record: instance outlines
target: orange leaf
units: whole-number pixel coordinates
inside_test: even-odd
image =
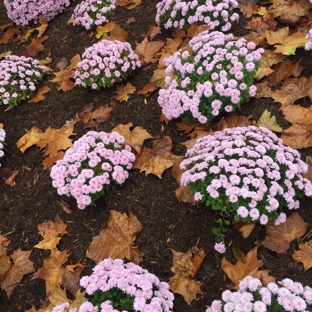
[[[95,36],[99,39],[104,40],[102,39],[111,40],[118,40],[124,42],[125,42],[128,34],[125,30],[123,30],[117,21],[112,21],[102,26],[97,26],[96,30],[98,34]]]
[[[42,35],[46,30],[48,26],[48,24],[44,17],[41,15],[39,19],[40,26],[34,29],[38,31],[38,35],[37,38],[40,38]]]
[[[129,98],[128,94],[132,94],[136,91],[136,87],[135,87],[129,82],[125,85],[127,86],[121,85],[116,85],[116,91],[113,93],[116,94],[112,97],[121,102],[124,101],[126,101],[127,102]]]
[[[165,41],[161,40],[155,41],[150,41],[146,38],[144,38],[144,40],[140,43],[136,43],[136,48],[134,52],[137,53],[142,64],[143,65],[144,65],[151,62],[151,63],[155,63],[160,57],[160,49],[164,46],[165,42]]]
[[[47,86],[46,85],[44,86],[39,89],[38,89],[33,98],[32,98],[27,102],[36,102],[43,101],[45,98],[44,94],[50,92],[51,89]]]
[[[255,223],[253,222],[247,222],[239,221],[234,223],[234,229],[240,232],[243,238],[245,238],[249,237],[252,232],[253,231],[255,227]]]
[[[121,135],[125,137],[125,144],[129,145],[139,154],[141,151],[143,144],[146,139],[152,138],[152,137],[146,130],[141,127],[137,126],[131,132],[130,130],[130,126],[131,128],[133,124],[130,122],[129,123],[125,125],[121,124],[114,128],[111,132],[115,131],[119,133]]]
[[[43,52],[44,51],[44,47],[42,43],[48,39],[48,36],[46,36],[39,39],[33,39],[30,45],[22,54],[23,56],[28,57],[35,57],[39,52]]]
[[[231,281],[235,284],[233,288],[238,290],[238,283],[245,277],[249,275],[253,277],[261,280],[264,285],[268,284],[270,282],[275,282],[274,277],[268,275],[271,270],[257,270],[263,265],[263,261],[257,259],[257,252],[258,246],[256,246],[245,256],[243,257],[241,261],[237,261],[235,265],[227,261],[225,257],[223,257],[221,266],[225,273]]]
[[[271,222],[266,225],[266,231],[267,235],[265,239],[260,243],[267,248],[276,252],[279,254],[285,253],[289,249],[290,244],[294,239],[299,238],[305,233],[308,225],[309,224],[303,221],[303,220],[297,212],[293,212],[291,216],[287,218],[285,222],[279,225],[275,225],[274,222]]]
[[[152,174],[157,175],[160,179],[164,170],[168,169],[168,168],[172,167],[175,161],[175,160],[180,157],[171,153],[172,143],[171,137],[167,136],[163,138],[155,140],[151,149],[144,147],[143,148],[140,155],[136,159],[134,163],[134,168],[140,169],[140,172],[145,171],[145,175]]]
[[[141,0],[116,0],[116,6],[119,6],[124,7],[129,10],[130,10],[141,4]]]
[[[292,256],[294,260],[295,260],[298,262],[302,262],[304,267],[304,271],[306,271],[312,267],[312,245],[306,242],[303,244],[304,243],[299,244],[299,250],[296,250]]]
[[[141,36],[145,37],[149,37],[151,41],[152,39],[153,41],[153,39],[156,35],[161,34],[161,27],[158,25],[148,25],[149,29],[146,33]]]
[[[122,214],[114,210],[110,210],[110,216],[106,228],[102,230],[98,236],[93,237],[92,241],[86,252],[86,257],[90,258],[97,263],[108,257],[115,259],[119,258],[122,259],[126,259],[138,265],[142,261],[140,253],[137,246],[133,246],[137,234],[142,230],[142,225],[131,211],[128,218],[126,214]]]
[[[40,129],[36,127],[32,127],[29,131],[26,130],[27,133],[20,138],[16,144],[17,148],[19,149],[24,153],[26,149],[30,147],[40,140],[42,133],[42,132]]]
[[[252,1],[248,0],[246,1],[242,1],[238,2],[238,7],[241,12],[245,16],[248,18],[250,18],[252,15],[257,13],[259,9],[257,5]]]
[[[281,138],[282,139],[284,144],[296,149],[308,148],[312,146],[312,125],[311,121],[306,123],[301,123],[295,124],[288,128],[282,131]]]

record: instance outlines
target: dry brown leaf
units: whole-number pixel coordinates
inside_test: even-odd
[[[272,92],[270,96],[276,101],[274,102],[279,102],[283,105],[288,105],[293,103],[297,100],[305,97],[308,96],[312,102],[312,77],[307,78],[305,77],[301,77],[299,78],[289,78],[284,81],[280,90],[276,90],[275,92]]]
[[[33,98],[31,98],[28,102],[34,103],[35,102],[43,101],[45,98],[44,94],[49,93],[51,89],[47,86],[46,85],[37,90]]]
[[[59,160],[64,158],[65,152],[63,151],[58,151],[58,152],[51,154],[44,158],[43,163],[43,168],[44,170],[49,169],[51,169],[55,163]]]
[[[161,27],[158,25],[148,25],[149,29],[148,30],[145,34],[141,35],[144,37],[149,37],[151,41],[152,39],[153,41],[153,39],[156,35],[161,34]]]
[[[137,235],[142,229],[142,225],[131,211],[129,217],[124,213],[124,215],[114,210],[110,210],[110,216],[106,228],[102,230],[98,236],[93,237],[92,241],[87,250],[86,257],[90,258],[97,263],[108,257],[115,259],[119,258],[128,260],[138,265],[142,260],[138,247],[133,245]]]
[[[7,56],[12,54],[12,51],[7,51],[3,53],[0,53],[0,59],[5,58]]]
[[[255,228],[255,224],[256,223],[252,222],[237,221],[234,225],[234,229],[240,232],[243,238],[248,238],[254,229]]]
[[[132,94],[136,91],[136,87],[134,87],[129,81],[125,86],[123,85],[116,85],[116,91],[113,93],[116,94],[112,97],[120,102],[125,101],[127,102],[129,98],[128,94]]]
[[[140,172],[145,171],[145,175],[152,174],[156,175],[161,178],[163,171],[173,166],[175,160],[180,157],[171,153],[172,143],[171,137],[167,136],[163,138],[155,140],[151,149],[143,147],[141,153],[136,159],[134,163],[134,168],[140,169]]]
[[[136,21],[137,20],[133,17],[130,17],[126,22],[128,25],[132,23],[135,23]]]
[[[192,301],[196,299],[197,294],[203,294],[199,286],[199,282],[196,280],[194,278],[202,264],[206,256],[205,251],[196,247],[192,247],[185,253],[179,252],[171,249],[173,256],[173,265],[170,269],[175,275],[169,279],[170,281],[170,289],[175,293],[181,294],[186,302],[190,305]]]
[[[244,116],[239,116],[234,113],[233,112],[230,116],[223,118],[216,124],[215,124],[210,127],[215,131],[221,131],[227,128],[241,127],[248,126],[252,124],[251,118],[253,117],[252,115]]]
[[[33,264],[33,262],[29,260],[29,258],[31,251],[23,251],[19,249],[15,251],[14,252],[11,256],[13,263],[9,271],[6,272],[4,276],[3,280],[1,284],[1,288],[5,290],[7,294],[9,298],[13,290],[22,279],[24,275],[32,272],[35,271]]]
[[[241,12],[245,16],[248,18],[249,18],[254,14],[258,13],[259,8],[254,1],[248,0],[244,1],[239,1],[238,3],[238,7]]]
[[[15,186],[16,182],[15,183],[15,178],[18,174],[19,172],[18,170],[14,170],[13,172],[12,170],[10,177],[6,179],[4,183],[7,185],[12,187]]]
[[[48,39],[48,36],[46,36],[39,39],[33,39],[31,43],[22,54],[23,56],[28,57],[35,57],[39,52],[43,52],[44,51],[44,47],[42,43]]]
[[[131,131],[130,130],[133,124],[130,121],[129,123],[125,125],[121,124],[112,129],[112,132],[115,131],[117,132],[125,138],[125,144],[127,144],[131,146],[136,152],[136,153],[140,154],[143,144],[146,139],[149,139],[153,137],[147,132],[148,131],[138,126]]]
[[[33,127],[29,130],[30,131],[26,130],[27,133],[20,138],[16,144],[17,148],[21,150],[20,151],[24,153],[26,149],[33,145],[40,140],[42,133],[42,132],[39,128],[35,127]]]
[[[134,52],[137,53],[141,62],[142,66],[148,63],[154,63],[159,60],[160,56],[160,51],[163,46],[164,46],[165,42],[165,41],[161,40],[155,41],[150,41],[146,38],[144,38],[144,40],[140,43],[136,43],[136,48]]]
[[[112,21],[102,26],[97,26],[96,31],[97,33],[96,38],[99,39],[104,40],[102,39],[111,40],[118,40],[124,42],[126,41],[128,34],[125,30],[123,30],[117,21]]]
[[[21,32],[16,26],[13,26],[13,23],[12,23],[4,25],[4,26],[8,26],[2,29],[3,30],[7,29],[3,35],[0,39],[0,44],[6,44],[10,41],[15,41],[19,40]]]
[[[168,57],[172,55],[176,52],[178,51],[181,46],[182,42],[182,39],[178,38],[174,39],[168,38],[167,37],[165,46],[162,48],[161,53],[159,60],[158,68],[161,68],[166,69],[167,66],[163,63],[164,58]]]
[[[312,147],[312,122],[309,122],[305,123],[295,124],[288,128],[282,131],[281,138],[283,140],[283,144],[287,145],[295,149],[299,149]]]
[[[303,221],[303,220],[297,212],[293,212],[291,216],[287,218],[285,222],[279,225],[275,225],[274,222],[269,222],[266,226],[266,231],[267,235],[265,239],[260,243],[271,250],[277,252],[275,253],[281,254],[285,253],[289,249],[290,244],[294,239],[299,238],[305,233],[308,225],[309,224]]]
[[[312,183],[312,156],[306,156],[305,162],[306,162],[308,166],[308,170],[307,173],[304,174],[303,177],[311,181]]]
[[[198,25],[197,23],[193,23],[190,28],[189,27],[186,31],[188,37],[192,38],[196,36],[200,33],[204,31],[208,30],[211,28],[207,25]]]
[[[100,123],[104,122],[106,120],[110,117],[113,110],[114,110],[115,104],[113,101],[110,105],[105,105],[101,106],[93,111],[91,111],[93,107],[93,103],[89,104],[89,107],[86,111],[85,107],[82,112],[79,115],[80,118],[84,126],[84,128],[89,128],[92,130],[98,130],[102,129]]]
[[[306,271],[312,267],[312,245],[307,242],[299,244],[299,250],[294,251],[294,253],[292,256],[294,260],[298,262],[302,262],[304,267],[304,271]]]
[[[141,0],[116,0],[116,6],[119,6],[124,7],[129,10],[130,10],[141,4]]]
[[[8,238],[1,235],[0,236],[0,257],[4,256],[5,255],[6,257],[7,253],[7,248],[10,243],[10,240],[6,239]]]
[[[54,251],[60,240],[62,235],[67,234],[66,227],[67,229],[67,224],[65,224],[58,214],[57,214],[55,218],[55,222],[49,221],[38,225],[39,234],[44,238],[44,239],[34,246],[35,247],[41,249],[49,249],[52,251]]]
[[[312,122],[312,107],[306,108],[303,107],[299,105],[295,105],[289,104],[291,105],[283,106],[280,108],[283,113],[285,119],[291,123],[293,124],[310,123]]]
[[[268,86],[264,83],[260,83],[258,84],[257,85],[257,91],[255,97],[256,98],[258,99],[262,97],[268,97],[268,98],[272,97],[273,91],[271,91],[271,87]]]
[[[245,277],[249,275],[253,277],[261,280],[264,286],[271,282],[275,282],[274,277],[268,275],[272,270],[259,270],[260,267],[263,266],[263,261],[257,259],[257,255],[258,245],[249,252],[243,257],[241,261],[237,261],[235,265],[227,261],[225,257],[223,257],[221,266],[225,273],[228,277],[234,284],[234,289],[238,289],[238,283]]]
[[[70,64],[70,65],[63,70],[56,72],[52,73],[57,77],[49,81],[53,82],[57,82],[58,84],[58,90],[61,90],[65,92],[68,91],[72,90],[75,86],[74,82],[70,79],[73,79],[77,65],[81,60],[80,55],[78,54],[71,59]]]
[[[155,83],[151,82],[150,82],[144,86],[139,92],[138,90],[138,94],[141,94],[145,96],[146,97],[148,97],[153,93],[159,89],[159,88]]]
[[[38,31],[37,39],[38,37],[39,39],[46,30],[48,26],[48,24],[44,17],[41,15],[39,19],[40,26],[38,26],[38,27],[34,29]]]

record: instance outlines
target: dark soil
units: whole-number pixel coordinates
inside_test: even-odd
[[[61,198],[52,186],[48,170],[43,170],[43,154],[38,147],[31,147],[23,154],[16,146],[16,141],[35,125],[44,131],[48,126],[59,128],[68,120],[72,119],[86,104],[93,103],[95,108],[111,102],[115,87],[98,91],[78,88],[66,93],[57,90],[57,85],[48,81],[54,78],[54,74],[45,77],[41,86],[47,84],[51,89],[44,101],[37,103],[23,103],[7,112],[5,106],[0,106],[0,123],[3,123],[7,135],[5,156],[2,161],[2,168],[8,168],[19,171],[14,188],[0,184],[0,233],[11,241],[8,251],[9,255],[19,248],[32,251],[30,257],[37,271],[41,266],[50,253],[33,247],[43,238],[38,234],[37,224],[54,219],[57,213],[68,225],[68,234],[63,236],[59,246],[61,250],[68,249],[71,254],[68,263],[83,263],[89,266],[81,275],[89,274],[94,265],[93,261],[85,257],[85,252],[91,241],[107,224],[110,209],[125,213],[134,213],[143,226],[143,230],[138,236],[136,242],[144,255],[141,265],[164,281],[168,281],[173,274],[170,270],[172,263],[172,254],[170,248],[183,252],[196,245],[206,251],[207,256],[196,277],[200,283],[203,294],[189,306],[179,294],[175,295],[174,311],[187,312],[193,311],[204,312],[206,307],[211,304],[212,300],[220,298],[221,290],[229,285],[221,266],[222,256],[213,250],[214,240],[211,229],[215,224],[216,216],[211,210],[202,205],[197,207],[178,202],[175,196],[175,191],[178,186],[170,171],[166,170],[161,179],[153,175],[146,176],[138,170],[131,170],[129,179],[120,187],[112,187],[106,196],[98,200],[96,207],[89,207],[84,210],[77,209],[74,199],[63,198],[74,209],[72,214],[65,213],[59,203]],[[188,139],[185,135],[181,135],[173,121],[167,126],[159,121],[161,110],[157,102],[158,93],[156,91],[144,104],[144,97],[136,93],[131,96],[128,102],[118,103],[110,118],[102,124],[102,131],[110,132],[117,125],[132,122],[134,126],[140,126],[146,129],[156,138],[171,136],[173,143],[173,153],[183,156],[185,149],[180,143]],[[260,243],[265,237],[265,228],[258,225],[249,238],[244,239],[232,228],[226,238],[227,245],[239,247],[245,254],[259,243],[258,258],[264,261],[263,269],[272,269],[272,275],[278,280],[289,277],[306,285],[312,286],[312,270],[303,271],[303,266],[292,259],[293,250],[298,247],[298,241],[293,242],[286,254],[279,255],[263,247]],[[44,59],[49,55],[53,58],[52,69],[57,71],[56,64],[63,56],[69,61],[77,53],[81,54],[97,39],[88,37],[88,33],[79,28],[66,24],[76,4],[74,1],[69,8],[50,22],[45,35],[50,36],[44,44],[46,50],[38,55],[38,59]],[[5,291],[0,291],[0,312],[26,311],[33,305],[38,307],[45,298],[45,281],[41,279],[32,279],[33,273],[25,276],[8,299]],[[119,23],[128,33],[128,40],[135,48],[135,42],[141,42],[143,34],[148,30],[148,25],[154,24],[157,0],[144,0],[143,4],[132,10],[117,8],[115,16]],[[256,120],[266,108],[278,115],[280,124],[287,127],[287,122],[283,121],[277,104],[268,99],[253,100],[242,108],[241,114],[252,114]],[[140,69],[128,80],[139,90],[148,82],[156,65],[148,64]],[[300,214],[309,225],[308,231],[311,230],[312,218],[311,199],[305,198],[301,202]],[[10,50],[19,56],[28,44],[16,42],[0,46],[0,53]],[[308,53],[300,51],[294,59],[301,60],[301,65],[310,68],[302,74],[310,77],[312,66]],[[0,25],[9,23],[3,3],[0,0]],[[79,121],[75,126],[75,139],[87,132]],[[231,248],[227,248],[226,257],[229,261],[235,262]],[[164,39],[170,35],[170,31],[165,31],[154,39]],[[234,27],[235,35],[244,31],[240,25]],[[129,25],[125,22],[132,16],[137,21]],[[312,154],[308,151],[304,151],[305,155]]]

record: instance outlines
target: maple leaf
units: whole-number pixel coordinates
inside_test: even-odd
[[[43,52],[44,51],[44,47],[42,43],[48,39],[48,36],[46,36],[39,39],[33,39],[31,43],[22,54],[22,56],[29,57],[35,57],[39,52]]]
[[[145,175],[152,174],[157,175],[161,180],[163,171],[173,166],[174,162],[179,156],[175,155],[171,153],[172,143],[171,137],[167,136],[161,139],[154,140],[152,149],[149,149],[143,146],[141,153],[136,159],[134,163],[134,168],[140,169],[140,172],[145,171]]]
[[[312,156],[306,156],[306,157],[305,161],[308,166],[308,171],[302,176],[305,178],[306,178],[312,182]]]
[[[279,53],[275,53],[270,50],[266,49],[262,55],[261,60],[261,67],[257,70],[256,75],[257,79],[259,80],[266,76],[267,76],[273,73],[274,71],[271,67],[276,64],[281,62],[287,57]]]
[[[162,48],[158,66],[158,68],[164,68],[164,70],[167,66],[163,63],[164,58],[168,57],[172,55],[179,50],[183,41],[181,38],[171,39],[172,38],[167,38],[166,41],[166,43],[163,48]]]
[[[0,286],[3,275],[4,274],[9,270],[11,266],[11,262],[10,258],[7,254],[7,246],[9,245],[10,241],[5,237],[1,235],[0,236]]]
[[[124,7],[129,10],[130,10],[141,4],[141,0],[116,0],[116,6],[119,6]]]
[[[101,123],[108,119],[111,115],[112,111],[113,111],[115,106],[114,102],[112,102],[111,105],[104,105],[97,108],[93,111],[91,111],[93,107],[92,103],[85,107],[84,107],[83,111],[79,114],[79,116],[84,126],[84,128],[91,128],[91,130],[100,130],[101,128],[100,123]]]
[[[266,108],[265,110],[261,115],[257,122],[254,122],[254,126],[255,125],[259,127],[264,127],[274,132],[282,132],[283,130],[283,128],[279,126],[276,120],[276,118],[275,116],[271,116],[271,112],[269,112]]]
[[[7,247],[10,243],[10,240],[9,240],[5,237],[1,235],[0,236],[0,257],[5,256],[3,255],[7,255]]]
[[[49,93],[51,89],[47,86],[46,85],[37,90],[33,98],[32,98],[27,102],[36,102],[43,101],[45,98],[44,94]]]
[[[186,31],[188,37],[192,38],[196,36],[200,33],[202,32],[210,29],[210,26],[206,25],[198,25],[197,23],[193,23],[190,28],[189,27]]]
[[[192,301],[196,299],[197,294],[202,294],[202,291],[200,289],[199,282],[194,278],[202,264],[206,256],[205,251],[196,247],[192,247],[185,253],[179,252],[171,249],[173,256],[173,265],[170,269],[175,275],[169,279],[170,281],[170,289],[175,293],[181,294],[189,306]]]
[[[10,41],[16,41],[20,39],[22,37],[20,36],[21,32],[20,29],[19,29],[11,23],[2,26],[2,31],[5,30],[6,30],[3,35],[0,39],[0,44],[6,44]]]
[[[49,126],[44,133],[42,133],[39,141],[35,142],[35,146],[36,144],[42,150],[44,150],[44,155],[57,155],[58,151],[65,150],[73,145],[71,139],[69,139],[69,136],[75,135],[75,133],[73,133],[74,125],[76,122],[74,122],[67,126],[62,126],[62,127],[58,129],[54,129]]]
[[[283,140],[283,144],[287,145],[295,149],[299,149],[312,147],[312,122],[309,122],[305,123],[295,124],[288,128],[282,131],[281,138]]]
[[[15,251],[14,252],[11,256],[13,263],[10,269],[5,273],[1,284],[1,288],[5,290],[9,298],[13,290],[17,285],[22,280],[23,276],[34,271],[35,271],[33,264],[33,262],[29,260],[29,258],[31,251],[23,251],[19,249]]]
[[[38,128],[36,127],[32,127],[30,130],[26,130],[27,133],[20,138],[16,144],[17,148],[21,150],[20,151],[24,153],[26,149],[30,147],[40,140],[42,133],[42,131]]]
[[[112,97],[121,102],[124,101],[126,101],[127,102],[129,98],[128,94],[132,94],[136,91],[136,87],[134,87],[129,81],[125,86],[123,85],[116,85],[116,91],[113,93],[116,94]]]
[[[234,229],[240,232],[243,238],[245,238],[249,237],[252,232],[253,231],[255,227],[255,223],[253,222],[236,221],[234,225]]]
[[[38,38],[40,38],[44,32],[45,32],[48,27],[48,24],[44,17],[41,14],[39,20],[40,25],[41,26],[39,26],[35,28],[34,29],[38,31],[37,39]]]
[[[250,251],[245,255],[243,256],[241,260],[237,261],[235,265],[231,263],[224,257],[223,257],[221,266],[223,270],[228,277],[234,284],[234,289],[238,289],[238,283],[245,277],[249,275],[253,277],[261,280],[264,285],[266,285],[270,282],[275,282],[274,277],[268,275],[272,270],[257,270],[263,265],[263,261],[257,259],[257,255],[258,245]]]
[[[288,105],[295,102],[297,100],[305,97],[308,96],[312,102],[312,77],[307,78],[305,77],[301,77],[299,78],[289,78],[284,81],[280,90],[276,90],[275,92],[272,92],[270,96],[276,101],[274,102],[279,102],[283,105]]]
[[[290,244],[294,239],[299,238],[305,233],[308,225],[308,223],[305,223],[298,213],[294,212],[291,216],[287,218],[285,222],[279,225],[275,225],[274,222],[269,222],[266,226],[266,231],[267,235],[265,239],[260,243],[267,248],[274,251],[279,254],[285,253],[289,249]]]
[[[112,21],[102,26],[97,26],[96,31],[97,33],[96,38],[99,39],[104,40],[102,39],[111,40],[118,40],[124,42],[125,42],[128,35],[128,33],[124,30],[121,27],[117,21]]]
[[[299,105],[289,105],[285,106],[280,107],[282,112],[283,112],[284,118],[288,121],[293,124],[298,123],[305,123],[312,122],[312,109],[311,107],[307,108],[305,108]]]
[[[252,123],[250,119],[254,116],[250,115],[246,116],[239,116],[234,113],[233,113],[229,116],[224,118],[223,116],[220,121],[216,124],[212,125],[211,128],[215,131],[221,131],[227,128],[230,128],[248,126],[252,124]]]
[[[147,37],[151,38],[150,39],[150,40],[154,40],[153,39],[156,35],[161,34],[161,27],[158,25],[148,25],[149,28],[148,31],[144,34],[140,36]]]
[[[102,230],[98,236],[93,237],[92,241],[86,252],[86,256],[98,263],[104,259],[109,257],[113,259],[126,259],[138,265],[142,261],[141,254],[138,249],[138,247],[133,245],[137,235],[142,229],[142,225],[131,211],[129,217],[124,213],[124,215],[114,210],[110,210],[110,216],[106,228]]]
[[[73,81],[69,80],[74,78],[76,67],[77,69],[77,65],[81,60],[79,53],[70,60],[70,65],[68,66],[64,69],[58,72],[54,72],[55,78],[49,81],[54,82],[58,82],[58,90],[61,90],[65,92],[74,89],[75,85]]]
[[[299,250],[296,250],[292,256],[293,259],[298,262],[302,262],[304,267],[304,271],[306,271],[312,267],[312,245],[307,242],[299,244]]]
[[[60,240],[62,235],[67,234],[66,227],[67,229],[67,224],[64,224],[63,220],[60,218],[58,214],[57,214],[55,218],[55,222],[49,221],[38,225],[39,234],[44,238],[44,239],[34,246],[35,247],[41,249],[50,249],[53,253]]]
[[[146,130],[141,127],[137,126],[131,131],[130,130],[130,129],[133,125],[130,121],[127,125],[121,124],[115,127],[111,132],[115,131],[117,132],[125,138],[125,144],[127,144],[131,146],[138,154],[140,154],[143,144],[146,139],[149,139],[153,137]]]
[[[267,85],[272,87],[277,85],[280,82],[292,76],[297,77],[299,77],[301,73],[305,68],[299,65],[299,62],[293,64],[289,59],[290,58],[286,58],[285,60],[274,67],[274,71],[266,78],[265,82]],[[278,54],[276,55],[280,55],[282,54]],[[262,58],[261,61],[262,63]]]
[[[136,43],[136,48],[134,52],[137,53],[141,62],[142,66],[148,63],[155,63],[160,57],[160,49],[164,46],[165,42],[165,41],[161,40],[155,41],[150,41],[146,38],[144,38],[144,40],[140,43]]]
[[[248,0],[246,1],[242,1],[238,2],[238,7],[241,12],[245,16],[248,18],[250,18],[252,15],[257,13],[259,9],[257,5],[256,5],[254,1],[250,1]]]

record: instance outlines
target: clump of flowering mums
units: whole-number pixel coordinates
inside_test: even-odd
[[[244,127],[229,128],[198,139],[195,145],[187,151],[186,158],[181,162],[180,167],[186,170],[182,175],[181,180],[182,185],[188,185],[194,194],[195,201],[200,201],[209,207],[220,212],[219,227],[213,229],[217,241],[223,241],[227,228],[233,218],[237,221],[241,220],[246,222],[257,221],[264,225],[269,221],[275,221],[276,226],[286,221],[285,209],[299,209],[299,199],[304,195],[312,196],[312,183],[302,176],[308,169],[307,164],[300,159],[300,155],[298,151],[283,145],[282,140],[269,130],[261,127],[249,126]]]
[[[116,40],[113,41],[109,40],[103,40],[94,44],[85,51],[82,55],[82,61],[77,64],[77,68],[75,72],[75,81],[76,85],[82,85],[84,88],[89,86],[93,89],[98,89],[101,87],[109,87],[126,79],[136,68],[141,66],[138,56],[134,52],[128,42],[123,42]]]
[[[233,9],[238,7],[238,2],[235,0],[195,0],[191,1],[181,0],[163,0],[156,5],[157,9],[156,22],[162,24],[166,29],[173,28],[178,28],[185,29],[189,28],[191,24],[196,23],[199,25],[206,25],[210,26],[210,30],[217,29],[225,32],[231,29],[231,23],[239,19],[239,15],[237,13],[233,13]]]
[[[46,21],[50,21],[52,19],[70,5],[70,0],[48,0],[50,1],[42,0],[3,0],[6,7],[8,16],[10,19],[18,25],[26,26],[30,23],[37,23],[41,14],[44,17]]]
[[[96,26],[101,25],[109,21],[109,17],[114,13],[116,0],[85,0],[78,4],[74,10],[72,17],[73,21],[73,25],[83,25],[86,29],[90,29]]]
[[[255,50],[256,46],[253,42],[246,43],[244,38],[233,40],[233,34],[227,35],[216,31],[212,32],[204,31],[192,39],[189,43],[192,50],[191,52],[180,50],[169,57],[164,59],[164,63],[167,67],[165,81],[168,86],[168,89],[160,89],[159,93],[158,102],[162,109],[163,114],[170,120],[178,117],[182,115],[192,119],[196,119],[203,124],[211,121],[214,117],[219,115],[222,111],[231,112],[240,108],[241,104],[248,101],[256,92],[256,86],[252,84],[253,79],[256,71],[259,67],[262,54],[265,51],[261,48]]]
[[[222,300],[214,300],[210,308],[207,309],[206,312],[230,312],[234,311],[253,312],[277,312],[275,311],[284,312],[288,311],[297,312],[301,311],[305,312],[312,311],[312,288],[308,286],[304,286],[299,282],[295,282],[288,277],[277,283],[270,282],[265,288],[259,279],[247,276],[240,282],[238,291],[234,292],[227,290],[223,291],[222,296]]]
[[[15,106],[19,104],[22,100],[26,100],[32,98],[35,93],[37,83],[42,80],[45,71],[44,67],[39,64],[39,61],[29,57],[10,55],[6,56],[4,60],[0,61],[0,105],[3,104],[11,106]]]
[[[131,147],[127,145],[123,147],[124,137],[116,132],[109,133],[103,132],[90,131],[73,143],[73,147],[67,150],[63,159],[57,161],[55,165],[52,167],[50,175],[53,180],[52,185],[56,188],[59,195],[65,195],[75,197],[79,209],[85,209],[86,206],[95,205],[95,201],[106,193],[111,183],[122,185],[129,176],[128,170],[132,168],[132,164],[135,159],[135,155],[131,151]]]
[[[0,161],[1,159],[4,155],[3,148],[4,150],[4,142],[5,144],[4,140],[5,142],[6,133],[4,129],[0,128]],[[1,162],[0,165],[1,167]]]
[[[174,295],[169,290],[169,285],[164,282],[160,282],[156,276],[141,267],[130,262],[125,264],[121,259],[117,259],[113,260],[109,258],[100,262],[93,269],[93,275],[82,277],[80,281],[80,285],[85,288],[87,293],[91,299],[80,306],[78,312],[86,312],[90,311],[95,312],[116,312],[120,311],[125,312],[161,312],[172,311]],[[52,312],[62,312],[69,307],[69,303],[64,303],[52,309]],[[69,311],[78,311],[72,309]]]

